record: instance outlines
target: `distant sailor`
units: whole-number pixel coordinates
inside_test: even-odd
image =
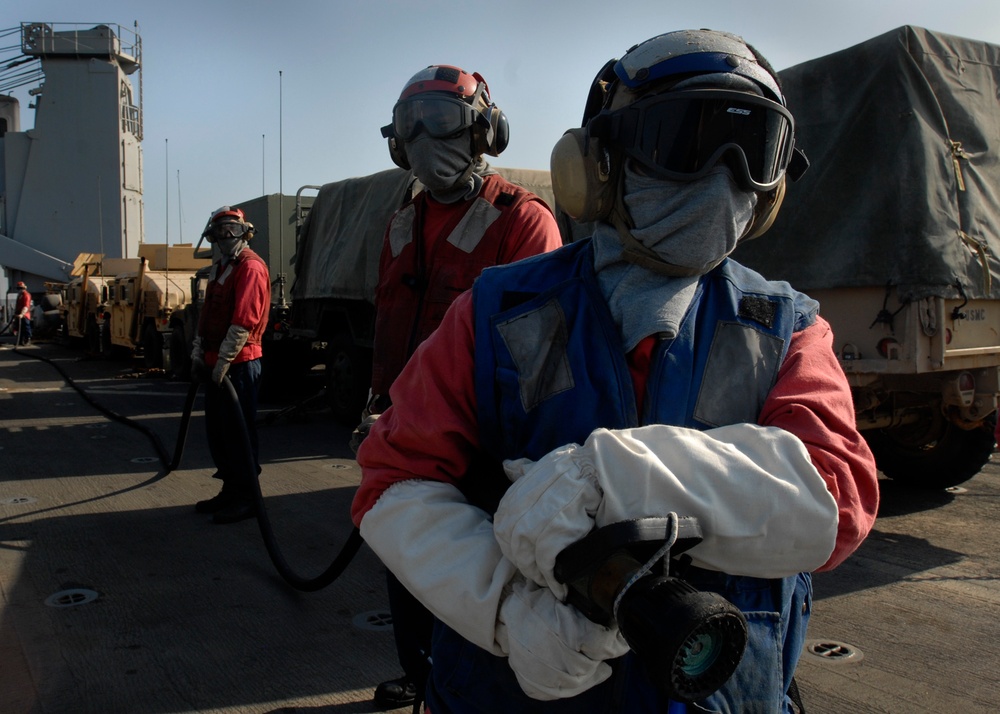
[[[261,375],[262,337],[266,325],[270,303],[270,281],[267,266],[257,254],[247,247],[255,229],[240,209],[224,206],[214,212],[202,235],[217,248],[215,261],[212,265],[192,354],[192,377],[209,381],[205,397],[205,419],[209,448],[217,469],[213,477],[223,481],[222,489],[216,497],[196,503],[196,512],[212,514],[214,523],[227,524],[254,517],[256,510],[249,474],[239,473],[239,465],[246,462],[238,450],[243,448],[242,427],[227,416],[227,394],[220,388],[227,374],[236,392],[250,439],[256,472],[260,474],[258,437],[255,424]]]

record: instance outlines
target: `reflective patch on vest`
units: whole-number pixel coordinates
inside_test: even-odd
[[[225,281],[232,273],[234,269],[233,263],[229,263],[224,270],[221,275],[217,278],[216,282],[220,285],[224,285]]]
[[[773,301],[763,297],[747,295],[740,299],[738,315],[742,318],[752,320],[768,328],[774,327],[773,326],[777,310],[777,304]]]
[[[466,253],[472,253],[479,244],[489,228],[501,215],[502,211],[483,198],[477,198],[447,239],[449,243]]]
[[[748,325],[726,322],[717,326],[706,365],[693,416],[699,421],[712,426],[720,426],[738,423],[756,423],[765,400],[776,380],[783,346],[782,338],[763,333]]]
[[[411,204],[400,210],[393,218],[389,228],[389,241],[392,258],[397,258],[402,251],[413,239],[413,223],[415,219],[416,207]]]
[[[573,388],[574,382],[567,353],[568,335],[565,315],[557,300],[553,299],[536,309],[499,324],[497,329],[513,359],[518,373],[520,396],[523,409],[527,412],[550,397]]]

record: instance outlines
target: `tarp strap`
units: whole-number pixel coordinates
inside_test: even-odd
[[[968,153],[963,150],[961,142],[951,141],[951,149],[954,167],[959,191],[964,191],[966,190],[959,160],[964,159],[968,160],[970,157]]]
[[[988,257],[985,245],[980,241],[967,234],[961,230],[957,230],[958,234],[961,240],[972,249],[976,251],[983,271],[984,293],[987,297],[990,294],[992,277],[988,262]]]

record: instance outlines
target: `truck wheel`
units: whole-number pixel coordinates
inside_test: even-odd
[[[163,367],[163,337],[157,330],[154,324],[149,323],[144,326],[142,338],[143,358],[145,367],[152,369],[158,369]]]
[[[878,468],[887,476],[900,484],[925,489],[944,489],[963,483],[976,475],[989,460],[994,447],[994,431],[996,419],[995,414],[985,420],[983,426],[972,430],[964,430],[950,422],[944,421],[935,440],[914,440],[915,429],[909,425],[863,433],[875,457]]]
[[[171,368],[175,377],[182,380],[190,380],[190,351],[188,348],[184,326],[181,324],[175,324],[172,329],[169,342]]]
[[[349,336],[339,335],[328,343],[325,356],[326,364],[325,374],[328,402],[334,418],[346,426],[356,426],[366,403],[371,379],[371,360],[365,351],[355,346]]]

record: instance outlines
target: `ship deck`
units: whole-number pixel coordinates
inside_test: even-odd
[[[188,384],[133,369],[130,363],[90,359],[65,346],[44,343],[14,351],[8,341],[0,344],[0,713],[13,714],[305,712],[324,714],[377,711],[370,698],[376,683],[398,675],[381,563],[364,545],[339,579],[317,592],[299,592],[278,576],[255,519],[221,527],[193,511],[193,504],[218,492],[204,436],[202,401],[198,397],[179,466],[169,471],[162,456],[175,454]],[[1000,698],[1000,684],[994,672],[1000,638],[1000,533],[995,525],[1000,501],[1000,468],[992,461],[973,479],[950,492],[914,492],[884,479],[882,507],[874,531],[859,551],[838,570],[815,576],[815,604],[808,645],[796,677],[808,712],[988,712]],[[261,406],[262,489],[277,542],[290,567],[307,578],[317,575],[330,564],[352,531],[347,511],[360,475],[348,446],[350,428],[334,423],[320,408],[282,411],[289,403]]]

